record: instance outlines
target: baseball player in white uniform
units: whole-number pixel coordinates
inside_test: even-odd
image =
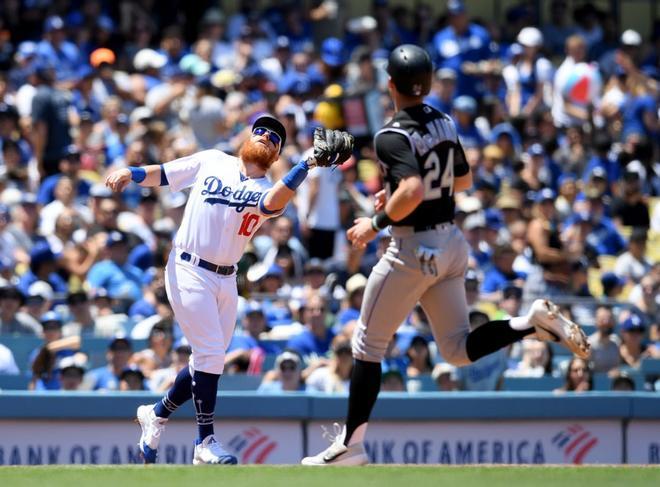
[[[273,185],[266,177],[266,172],[279,155],[286,139],[285,127],[271,115],[263,115],[254,122],[251,136],[242,146],[237,158],[216,150],[207,150],[160,165],[123,168],[113,172],[106,179],[106,185],[115,191],[121,191],[132,181],[146,187],[169,185],[174,192],[190,187],[190,195],[166,267],[166,288],[176,319],[193,350],[189,367],[180,371],[172,387],[159,403],[138,407],[137,418],[143,431],[139,443],[145,463],[155,463],[160,437],[170,415],[188,399],[194,399],[198,434],[195,444],[193,464],[237,464],[236,457],[227,452],[214,434],[214,412],[219,378],[223,371],[225,354],[235,328],[237,300],[236,266],[249,240],[266,219],[280,214],[311,167],[340,164],[350,157],[353,146],[353,137],[344,132],[316,129],[314,140],[314,157],[298,164],[280,181]]]

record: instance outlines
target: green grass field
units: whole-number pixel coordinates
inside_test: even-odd
[[[444,486],[461,487],[483,486],[490,487],[506,486],[599,487],[614,486],[619,487],[660,486],[660,467],[498,467],[478,466],[474,467],[456,466],[384,466],[317,468],[290,466],[195,467],[178,466],[40,466],[36,467],[0,467],[0,486],[5,487],[37,486],[42,487],[74,486],[79,487],[99,487],[166,486],[187,487],[191,486],[272,487],[303,487],[311,486],[348,487],[383,487],[393,485],[404,485],[408,487]]]

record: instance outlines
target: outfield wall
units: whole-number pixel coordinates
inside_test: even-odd
[[[500,393],[456,393],[382,394],[376,406],[366,445],[370,458],[377,463],[431,463],[454,464],[479,463],[543,464],[598,463],[660,463],[660,395],[652,393],[589,393],[559,396],[551,393]],[[139,427],[132,421],[137,405],[157,401],[157,396],[144,393],[42,393],[0,392],[0,464],[81,464],[141,463],[137,446]],[[248,393],[226,393],[218,398],[216,431],[229,449],[236,453],[241,463],[293,464],[308,452],[315,453],[327,445],[321,434],[323,425],[332,432],[332,422],[341,420],[346,408],[346,396],[291,394],[274,396]],[[195,435],[193,408],[188,403],[169,423],[161,444],[159,461],[166,463],[189,463],[192,456],[192,439]]]

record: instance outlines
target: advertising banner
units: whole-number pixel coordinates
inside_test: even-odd
[[[660,421],[642,421],[634,420],[629,423],[627,430],[627,447],[628,459],[627,463],[636,464],[660,464]]]
[[[0,465],[77,464],[114,464],[143,463],[137,444],[140,436],[140,425],[127,421],[0,421]],[[302,456],[302,434],[301,423],[296,421],[258,421],[242,422],[217,421],[215,427],[216,434],[227,450],[236,455],[240,464],[277,464],[298,462]],[[196,434],[195,421],[173,421],[169,421],[160,441],[158,463],[192,463],[193,443]]]
[[[622,463],[622,443],[620,421],[541,421],[493,422],[457,422],[374,422],[369,424],[365,447],[372,463],[423,464],[563,464]],[[328,446],[328,441],[321,438],[322,425],[331,430],[327,423],[311,422],[308,429],[309,453],[315,454]]]

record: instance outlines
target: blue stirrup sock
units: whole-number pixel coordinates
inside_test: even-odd
[[[155,416],[163,418],[167,418],[179,407],[192,398],[192,377],[187,364],[176,376],[174,383],[170,389],[160,402],[156,403],[154,410]]]
[[[193,375],[192,386],[192,395],[196,414],[196,418],[198,429],[198,437],[197,442],[200,443],[208,436],[214,434],[214,415],[218,385],[219,375],[195,370]]]

